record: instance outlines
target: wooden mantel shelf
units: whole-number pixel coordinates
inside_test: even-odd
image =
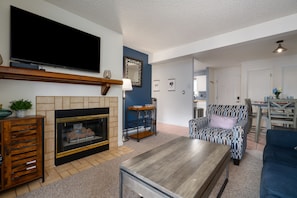
[[[45,82],[68,83],[73,84],[96,85],[100,85],[101,87],[101,93],[102,95],[106,95],[111,85],[122,85],[122,80],[118,80],[103,78],[92,77],[76,75],[59,73],[43,71],[44,70],[24,69],[4,66],[0,66],[0,79],[12,79],[17,80],[38,81]]]

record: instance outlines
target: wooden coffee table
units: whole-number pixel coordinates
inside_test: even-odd
[[[231,158],[230,153],[230,147],[225,145],[212,143],[196,139],[190,139],[187,137],[180,137],[135,157],[123,162],[120,167],[120,197],[155,197],[153,198],[162,197],[181,197],[185,198],[200,197],[208,197],[224,170],[226,170],[226,176],[225,181],[220,191],[218,196],[220,196],[224,189],[228,181],[228,166]]]

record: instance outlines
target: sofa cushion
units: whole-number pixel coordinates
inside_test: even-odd
[[[270,163],[265,163],[262,170],[261,181],[261,185],[260,192],[261,198],[276,197],[278,197],[295,198],[297,194],[296,181],[297,183],[297,169],[293,167],[282,165],[284,164],[279,164],[272,162],[268,162]]]
[[[273,162],[296,168],[297,168],[297,150],[296,150],[293,148],[288,148],[271,145],[266,145],[264,150],[263,157],[263,161],[264,163],[269,162]]]
[[[210,119],[209,127],[216,128],[228,129],[232,129],[235,125],[237,123],[237,119],[238,118],[234,117],[221,116],[213,114]]]

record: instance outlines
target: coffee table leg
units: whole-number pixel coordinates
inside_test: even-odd
[[[226,167],[226,176],[223,184],[220,189],[219,194],[218,192],[217,198],[220,198],[228,182],[229,174],[229,164],[227,164]]]

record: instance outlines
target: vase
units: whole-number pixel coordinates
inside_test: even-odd
[[[20,117],[25,117],[25,110],[17,110],[16,113],[16,117],[22,118]]]
[[[104,70],[103,77],[106,78],[110,79],[111,77],[111,71],[109,70]]]
[[[281,94],[275,94],[277,100],[278,98],[279,100],[279,95]]]

